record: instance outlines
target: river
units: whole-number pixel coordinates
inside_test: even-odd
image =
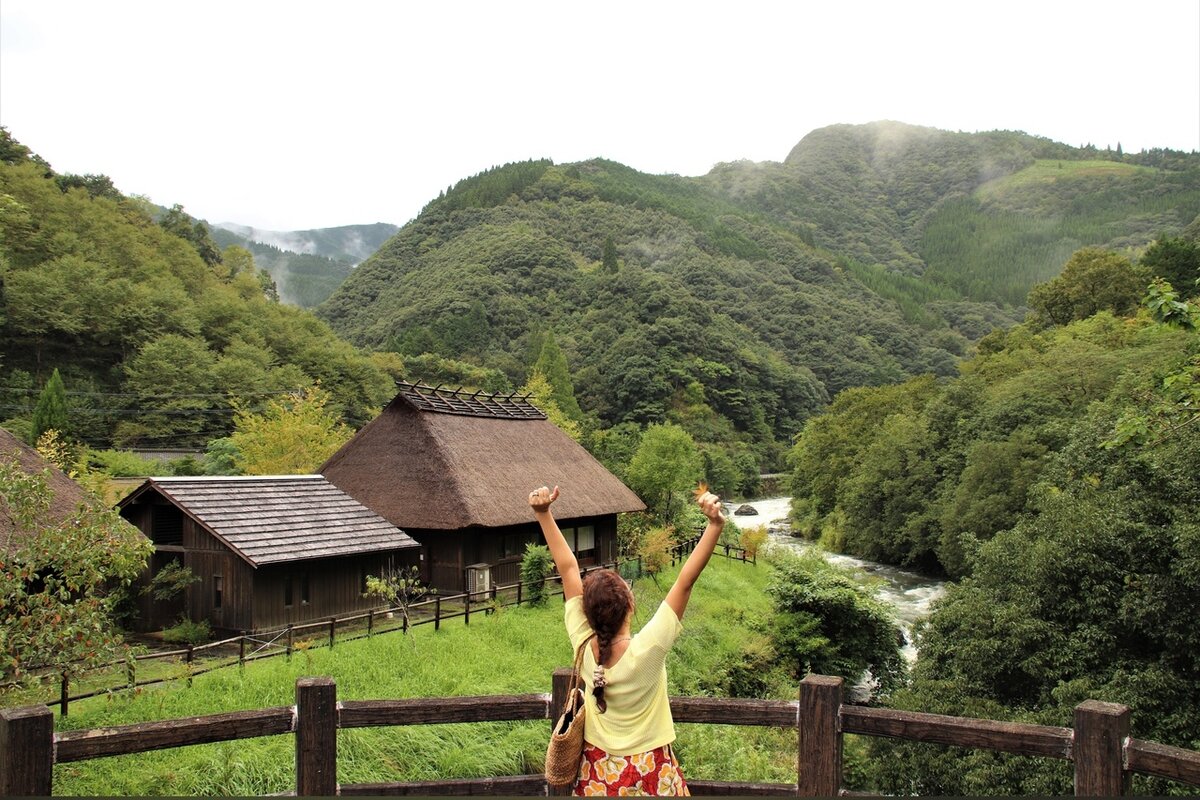
[[[798,551],[817,550],[830,562],[840,566],[852,568],[861,578],[861,583],[875,589],[879,597],[894,608],[897,620],[904,630],[907,643],[903,653],[910,663],[915,660],[916,650],[912,643],[912,627],[919,620],[928,615],[932,602],[944,594],[945,582],[892,566],[873,562],[841,554],[827,552],[806,540],[790,535],[788,517],[790,497],[774,497],[746,501],[758,511],[758,515],[732,517],[740,527],[770,526],[770,543]],[[742,503],[729,503],[730,512]]]

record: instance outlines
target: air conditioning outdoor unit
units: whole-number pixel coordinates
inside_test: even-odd
[[[489,592],[491,588],[490,565],[486,563],[480,563],[466,566],[467,578],[467,591],[473,595],[483,594]]]

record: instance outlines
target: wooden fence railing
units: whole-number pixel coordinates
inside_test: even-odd
[[[409,605],[406,616],[404,608],[383,606],[353,615],[329,617],[267,630],[243,632],[237,636],[197,645],[189,645],[173,650],[139,654],[98,667],[94,672],[122,668],[124,680],[119,684],[72,693],[72,682],[66,673],[60,675],[58,698],[47,700],[46,705],[58,706],[61,714],[67,717],[70,702],[175,680],[188,680],[210,671],[278,656],[290,657],[300,648],[334,647],[337,642],[347,642],[395,631],[407,632],[410,627],[432,623],[436,631],[446,621],[462,618],[469,626],[471,616],[490,613],[494,608],[520,605],[530,601],[529,582],[520,582],[510,585],[494,585],[487,591],[434,596]],[[172,659],[182,661],[182,671],[175,675],[138,679],[138,665],[148,661]],[[548,596],[561,595],[561,577],[555,575],[541,581]],[[617,561],[586,568],[584,572],[602,568],[618,568]],[[197,658],[209,658],[196,667]]]
[[[545,795],[549,790],[541,774],[451,780],[340,785],[337,780],[337,730],[346,728],[495,721],[557,719],[573,672],[562,668],[553,673],[551,694],[390,700],[337,701],[335,684],[331,678],[303,678],[296,682],[296,705],[97,729],[53,732],[53,712],[46,706],[0,709],[0,796],[51,796],[54,764],[191,745],[286,734],[295,734],[296,796],[446,794]],[[1073,761],[1075,795],[1114,796],[1128,793],[1130,774],[1142,773],[1200,786],[1200,753],[1131,738],[1128,707],[1088,700],[1076,708],[1073,729],[844,705],[842,678],[810,675],[801,682],[798,701],[674,697],[670,704],[675,722],[778,727],[798,730],[797,779],[794,785],[695,780],[688,783],[696,795],[755,795],[834,796],[842,794],[842,736],[847,733],[897,738]]]
[[[382,606],[368,611],[340,617],[329,617],[268,630],[243,632],[239,635],[199,645],[189,645],[173,650],[139,654],[101,666],[96,671],[120,668],[124,679],[120,684],[96,687],[72,693],[72,679],[64,672],[58,679],[58,698],[45,700],[46,705],[59,707],[60,714],[67,717],[71,702],[176,680],[188,680],[210,671],[282,655],[290,658],[300,645],[306,648],[333,647],[338,642],[347,642],[397,630],[405,632],[412,626],[432,624],[436,631],[444,621],[461,618],[469,625],[472,614],[489,613],[495,608],[518,606],[530,601],[530,582],[519,581],[511,584],[493,584],[489,590],[448,595],[438,595],[410,605],[406,616],[403,608]],[[180,674],[138,679],[138,665],[148,661],[171,659],[182,661]],[[598,569],[622,569],[639,578],[643,573],[641,558],[610,562],[583,568],[583,574]],[[756,558],[740,547],[719,545],[716,554],[747,563],[756,563]],[[697,537],[673,546],[669,552],[672,566],[682,562],[698,541]],[[541,581],[548,596],[561,595],[561,578],[555,574]],[[212,658],[213,653],[225,653],[224,658]],[[210,657],[197,666],[197,658]]]

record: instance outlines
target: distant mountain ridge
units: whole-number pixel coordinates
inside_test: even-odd
[[[254,255],[257,266],[269,273],[276,284],[282,301],[307,308],[315,307],[329,297],[350,273],[354,266],[374,252],[389,238],[399,230],[397,226],[385,223],[354,225],[296,231],[272,231],[226,222],[217,224],[212,231],[213,238],[222,248],[233,243],[246,248]]]
[[[382,244],[399,230],[398,226],[383,222],[294,231],[280,231],[266,230],[231,222],[216,223],[214,227],[228,231],[244,239],[298,254],[315,255],[341,261],[348,261],[357,264],[375,252]]]

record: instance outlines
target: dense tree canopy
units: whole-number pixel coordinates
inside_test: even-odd
[[[6,403],[0,415],[14,431],[28,429],[31,402],[56,368],[71,390],[69,433],[92,444],[199,444],[228,432],[232,417],[229,396],[254,401],[277,392],[303,389],[319,379],[331,393],[337,412],[354,425],[368,420],[391,394],[391,380],[371,360],[343,342],[310,314],[271,301],[270,290],[244,249],[229,250],[229,264],[203,225],[176,207],[157,225],[146,203],[108,192],[93,192],[78,182],[59,183],[45,165],[25,156],[8,140],[12,157],[0,164],[0,304],[0,383]]]

